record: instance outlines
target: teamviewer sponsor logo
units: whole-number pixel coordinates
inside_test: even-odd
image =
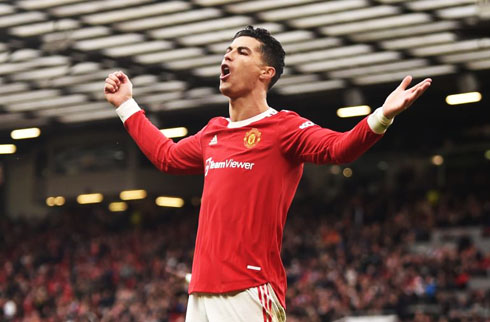
[[[211,157],[206,160],[205,171],[205,175],[206,177],[209,171],[210,170],[219,169],[232,168],[248,170],[252,170],[255,163],[247,162],[236,161],[232,159],[216,162]]]

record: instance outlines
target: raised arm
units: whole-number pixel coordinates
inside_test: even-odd
[[[104,89],[105,96],[108,102],[117,107],[116,111],[123,122],[126,129],[142,151],[147,157],[159,170],[170,173],[183,174],[195,174],[203,172],[203,165],[201,145],[200,139],[201,135],[201,131],[194,135],[183,139],[176,143],[166,137],[148,120],[143,111],[132,97],[132,85],[128,77],[123,72],[116,72],[111,74],[106,78]]]
[[[308,120],[300,117],[294,113],[286,114],[282,123],[282,134],[281,147],[285,154],[298,161],[302,162],[325,163],[346,163],[354,161],[379,140],[393,121],[394,117],[406,109],[419,97],[426,91],[431,84],[431,79],[426,79],[411,88],[407,88],[413,78],[407,75],[401,83],[387,98],[383,105],[370,115],[362,120],[351,130],[347,132],[339,132],[321,127]]]

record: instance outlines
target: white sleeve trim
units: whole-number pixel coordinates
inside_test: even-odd
[[[371,115],[370,114],[367,120],[369,126],[373,132],[377,134],[381,134],[385,133],[389,126],[393,123],[394,119],[390,119],[384,116],[382,112],[382,107],[379,107],[381,108],[377,108]]]
[[[119,117],[123,123],[130,117],[137,112],[141,110],[139,106],[133,98],[131,98],[120,105],[116,110],[117,113]]]

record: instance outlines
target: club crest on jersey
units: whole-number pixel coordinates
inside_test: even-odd
[[[249,149],[254,147],[260,142],[261,138],[261,132],[259,131],[255,128],[253,128],[245,134],[244,140],[244,144],[246,148],[250,148]]]

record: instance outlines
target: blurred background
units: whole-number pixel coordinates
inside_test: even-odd
[[[433,77],[433,85],[410,109],[398,117],[383,139],[358,160],[348,165],[307,166],[286,224],[282,257],[288,274],[287,321],[324,321],[378,318],[388,321],[488,321],[490,317],[490,124],[489,120],[490,88],[490,0],[251,0],[166,0],[0,0],[0,321],[183,321],[187,299],[186,275],[190,273],[202,185],[201,176],[170,176],[157,172],[129,138],[111,106],[103,98],[103,83],[108,74],[119,69],[128,74],[134,85],[134,96],[160,130],[177,141],[200,130],[212,116],[228,116],[227,99],[218,92],[220,61],[234,33],[249,24],[266,28],[281,41],[287,53],[285,73],[269,94],[269,103],[273,108],[293,110],[324,127],[345,132],[380,105],[406,74],[418,80]]]

